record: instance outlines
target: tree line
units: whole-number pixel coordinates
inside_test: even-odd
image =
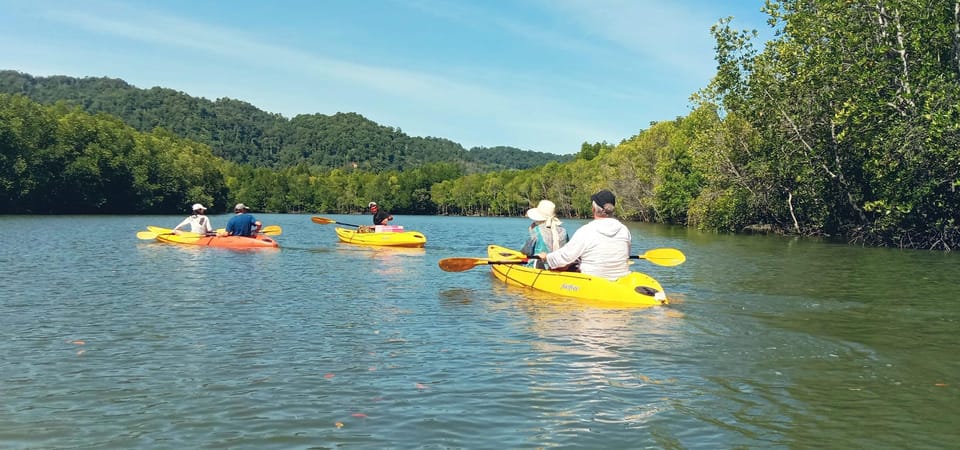
[[[112,214],[185,212],[193,202],[204,203],[213,212],[227,211],[238,201],[268,212],[355,212],[365,209],[366,203],[373,197],[406,213],[431,214],[436,211],[429,199],[429,188],[437,182],[462,176],[466,170],[462,164],[438,162],[403,171],[372,172],[355,169],[325,169],[304,165],[275,169],[235,163],[215,156],[207,145],[178,136],[162,128],[143,133],[114,117],[104,114],[93,115],[62,103],[51,106],[41,105],[21,95],[0,94],[0,213],[114,213]]]
[[[278,114],[265,112],[246,102],[225,98],[212,101],[165,88],[139,89],[119,79],[89,77],[79,78],[64,76],[39,77],[8,70],[0,72],[0,92],[24,95],[42,104],[65,103],[91,113],[104,113],[119,118],[137,130],[145,132],[160,128],[210,147],[214,155],[233,162],[260,167],[281,168],[303,165],[327,169],[354,168],[374,172],[411,169],[436,162],[457,162],[470,172],[536,167],[551,161],[567,161],[570,156],[505,147],[477,147],[467,150],[452,140],[433,137],[410,137],[397,128],[380,125],[356,113],[304,114],[288,119]]]

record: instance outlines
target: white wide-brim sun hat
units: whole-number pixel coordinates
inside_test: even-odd
[[[541,200],[535,208],[532,208],[527,211],[526,216],[532,220],[539,222],[548,220],[556,217],[556,205],[552,202],[548,200]]]

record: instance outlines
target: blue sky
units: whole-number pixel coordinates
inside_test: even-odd
[[[120,78],[140,88],[166,87],[211,100],[228,96],[289,118],[299,114],[356,112],[382,125],[399,128],[408,135],[448,138],[467,148],[505,146],[563,154],[578,152],[583,142],[619,142],[648,127],[651,121],[669,120],[689,113],[689,96],[706,85],[715,73],[714,42],[708,29],[722,17],[733,16],[736,28],[767,30],[761,0],[407,0],[202,1],[0,0],[0,69],[16,70],[34,75],[102,76]]]

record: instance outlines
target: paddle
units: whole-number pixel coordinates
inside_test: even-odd
[[[479,265],[506,264],[526,264],[530,259],[524,259],[504,261],[494,261],[483,258],[457,257],[443,258],[437,263],[442,270],[449,272],[462,272],[473,268]],[[529,258],[533,259],[537,258]]]
[[[156,239],[157,235],[158,234],[148,231],[139,231],[136,235],[137,238],[143,240],[151,240]]]
[[[282,234],[282,227],[275,225],[269,225],[271,226],[266,226],[261,229],[260,233],[270,236],[277,236]]]
[[[277,236],[282,234],[282,227],[275,225],[269,225],[271,226],[266,226],[261,229],[259,233],[271,236]],[[220,228],[215,231],[218,235],[227,233],[226,232],[225,228]]]
[[[137,239],[146,240],[152,240],[157,238],[157,236],[164,235],[171,235],[176,234],[171,232],[169,233],[156,233],[149,231],[141,231],[136,233]],[[180,232],[178,236],[187,237],[194,237],[198,238],[202,236],[198,234],[190,232]]]
[[[337,224],[356,228],[360,228],[362,226],[358,225],[340,222],[332,219],[314,216],[310,219],[315,223],[323,225],[328,224]]]
[[[484,258],[454,257],[441,259],[438,264],[442,270],[450,272],[460,272],[468,270],[479,265],[508,264],[526,264],[530,260],[541,259],[535,256],[522,259],[497,261]],[[685,261],[685,256],[681,251],[670,248],[651,249],[641,255],[631,255],[629,259],[643,259],[655,264],[663,266],[675,266],[681,264]]]
[[[277,236],[282,234],[282,227],[275,225],[267,226],[261,229],[260,233],[270,236]],[[149,231],[141,231],[136,234],[138,239],[145,240],[153,240],[159,235],[171,235],[175,233],[160,233],[160,234]],[[194,237],[198,238],[202,237],[200,234],[182,231],[177,235],[189,238]],[[215,230],[218,235],[226,232],[227,231],[223,228]]]

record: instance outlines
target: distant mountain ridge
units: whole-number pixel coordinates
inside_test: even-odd
[[[357,169],[374,172],[411,169],[435,162],[461,163],[469,173],[509,169],[525,169],[544,165],[552,161],[563,162],[573,159],[574,155],[559,155],[507,147],[477,147],[466,151],[459,143],[439,137],[410,137],[397,128],[380,125],[357,113],[305,114],[288,119],[279,114],[266,112],[244,101],[226,98],[213,101],[170,89],[158,87],[147,89],[138,88],[120,79],[101,77],[78,78],[66,76],[37,77],[11,70],[0,71],[0,92],[23,95],[44,105],[62,101],[91,113],[102,113],[117,117],[141,132],[161,127],[180,136],[209,145],[215,155],[230,161],[260,167],[280,168],[306,165],[327,168]]]

